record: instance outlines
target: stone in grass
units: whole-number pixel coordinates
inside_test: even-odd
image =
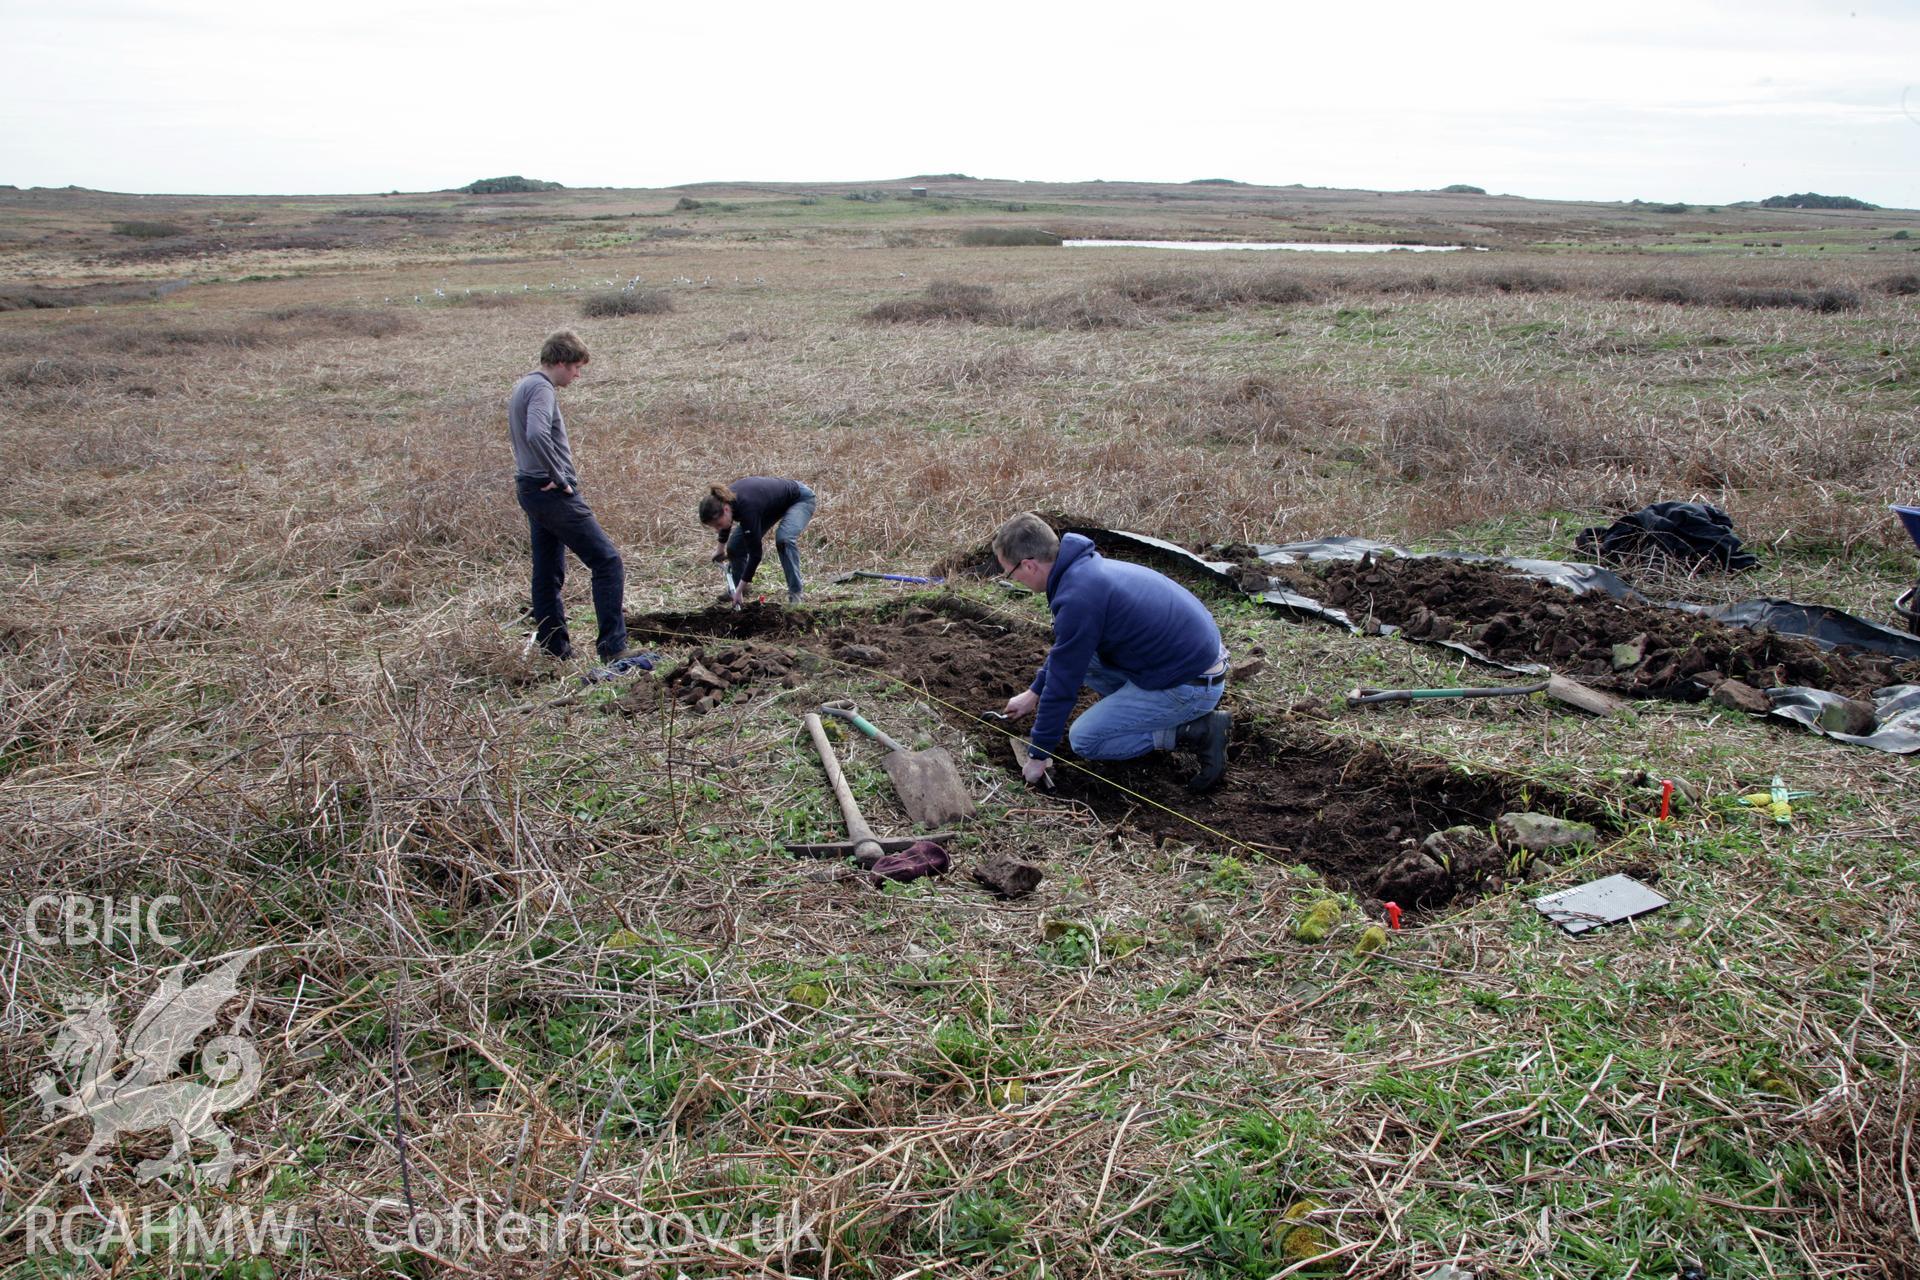
[[[1873,706],[1860,701],[1849,699],[1840,699],[1822,705],[1815,722],[1818,728],[1830,733],[1864,736],[1872,735],[1879,726]]]
[[[1510,850],[1524,850],[1536,853],[1550,850],[1594,845],[1597,841],[1597,831],[1592,825],[1535,813],[1511,812],[1500,815],[1495,824],[1502,845]]]
[[[1295,940],[1311,944],[1323,942],[1337,923],[1342,913],[1342,905],[1335,899],[1328,898],[1316,901],[1292,925],[1291,930]]]
[[[1032,864],[1002,855],[997,855],[970,868],[971,877],[1003,898],[1018,898],[1030,893],[1038,886],[1043,877],[1042,871]]]
[[[1708,699],[1718,705],[1756,715],[1764,715],[1770,712],[1772,704],[1767,694],[1739,680],[1726,679],[1715,686]]]
[[[800,982],[792,985],[787,994],[787,1000],[791,1004],[817,1010],[825,1007],[831,996],[825,987],[816,983]]]
[[[1311,1223],[1310,1218],[1313,1213],[1326,1208],[1321,1202],[1311,1199],[1302,1199],[1287,1205],[1275,1230],[1282,1256],[1290,1263],[1297,1264],[1326,1253],[1329,1247],[1328,1237],[1324,1230]]]
[[[1197,941],[1205,941],[1214,938],[1219,933],[1219,922],[1214,910],[1202,903],[1191,903],[1182,910],[1179,919],[1182,928]]]

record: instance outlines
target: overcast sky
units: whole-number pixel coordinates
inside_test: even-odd
[[[1821,0],[1615,0],[1571,12],[1551,3],[1300,5],[1065,5],[1036,0],[679,3],[395,0],[0,0],[6,74],[0,78],[0,183],[186,193],[334,193],[436,190],[511,172],[575,186],[660,186],[716,179],[859,180],[942,172],[1041,180],[1205,178],[1393,190],[1467,183],[1529,197],[1722,203],[1806,190],[1920,208],[1920,0],[1828,4]]]

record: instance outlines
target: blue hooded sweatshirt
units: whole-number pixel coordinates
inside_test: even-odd
[[[1066,534],[1045,587],[1054,622],[1054,644],[1030,687],[1040,697],[1029,749],[1035,758],[1047,758],[1065,733],[1067,721],[1093,657],[1146,691],[1166,689],[1202,676],[1219,662],[1223,649],[1220,633],[1205,604],[1178,583],[1144,566],[1103,558],[1084,535]]]

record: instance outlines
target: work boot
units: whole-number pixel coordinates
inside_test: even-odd
[[[1200,769],[1186,784],[1188,789],[1195,794],[1205,793],[1215,787],[1223,777],[1226,766],[1226,750],[1232,717],[1226,712],[1214,710],[1176,728],[1175,750],[1193,753],[1200,761]]]

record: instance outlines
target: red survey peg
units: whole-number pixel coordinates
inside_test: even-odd
[[[1673,780],[1665,778],[1662,782],[1661,802],[1659,816],[1659,821],[1665,822],[1671,820],[1671,801],[1675,786]]]
[[[1384,903],[1384,909],[1389,926],[1393,930],[1398,932],[1401,928],[1401,909],[1396,903],[1389,901]]]

